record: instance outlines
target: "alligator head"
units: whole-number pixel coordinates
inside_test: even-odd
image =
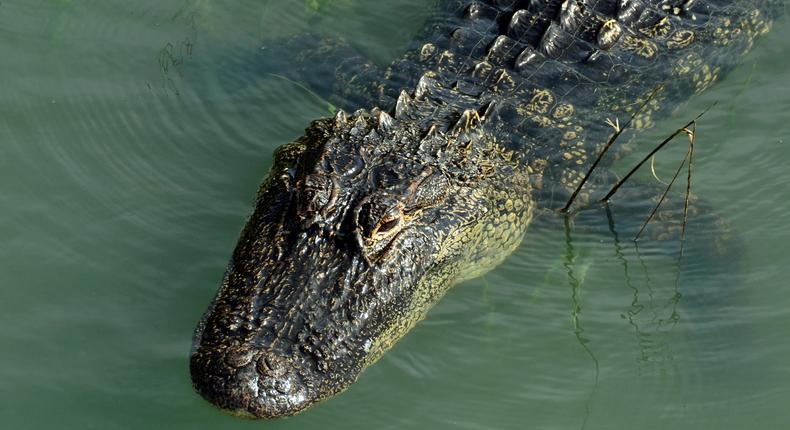
[[[455,128],[440,132],[438,127],[418,127],[405,124],[376,109],[314,122],[301,139],[276,150],[273,168],[259,191],[255,209],[243,231],[217,295],[197,329],[191,359],[191,375],[197,391],[215,405],[244,416],[269,418],[294,414],[347,388],[359,374],[404,335],[455,282],[480,274],[500,261],[520,242],[532,213],[528,176],[516,174],[512,155],[486,133],[476,113],[466,112]]]

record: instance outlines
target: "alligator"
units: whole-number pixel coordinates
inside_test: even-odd
[[[612,118],[631,117],[634,131],[648,128],[677,105],[711,86],[751,49],[756,38],[768,32],[782,8],[781,0],[440,0],[434,15],[406,53],[381,72],[368,62],[346,59],[328,68],[330,53],[316,50],[302,58],[322,72],[318,79],[331,82],[335,92],[363,109],[313,121],[302,137],[275,150],[272,170],[259,189],[254,210],[242,232],[217,295],[198,325],[189,364],[194,387],[204,398],[222,409],[247,417],[270,418],[293,415],[348,388],[362,372],[404,336],[453,285],[487,272],[519,246],[536,210],[553,209],[577,187],[618,124]],[[578,205],[590,201],[592,192],[583,192]]]

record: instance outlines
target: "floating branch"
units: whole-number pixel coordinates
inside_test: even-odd
[[[684,204],[683,220],[681,234],[681,242],[680,257],[682,258],[684,249],[685,237],[688,217],[688,213],[690,200],[692,179],[693,159],[694,149],[696,141],[696,121],[690,131],[689,137],[688,166],[687,186]]]
[[[681,133],[686,133],[690,139],[690,143],[686,154],[672,179],[667,186],[658,202],[633,240],[637,241],[655,215],[662,204],[686,163],[689,162],[689,170],[683,218],[683,232],[681,238],[681,245],[683,240],[685,233],[690,192],[691,176],[691,161],[696,133],[696,123],[690,123],[691,129],[687,127],[672,135],[676,136]]]
[[[642,112],[647,105],[653,100],[659,91],[663,88],[664,84],[662,83],[652,91],[647,99],[633,114],[624,126],[620,127],[619,118],[614,121],[607,119],[607,124],[613,127],[615,131],[612,135],[602,151],[599,154],[595,161],[585,175],[582,180],[573,193],[564,207],[559,211],[562,213],[567,213],[583,187],[589,179],[605,155],[619,137],[630,125],[638,114]]]
[[[662,142],[645,157],[622,179],[615,185],[605,197],[600,200],[603,202],[608,201],[631,177],[637,171],[649,160],[667,144],[680,134],[688,132],[690,127],[695,126],[696,122],[717,104],[714,103],[686,125],[680,128]]]

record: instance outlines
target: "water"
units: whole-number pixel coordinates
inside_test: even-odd
[[[270,165],[272,149],[298,135],[310,120],[327,114],[327,105],[297,86],[257,72],[262,52],[282,34],[297,34],[310,29],[361,40],[360,48],[381,63],[393,58],[407,44],[429,13],[423,1],[407,0],[371,4],[360,0],[237,2],[223,6],[207,0],[76,1],[72,0],[0,2],[0,248],[0,427],[12,429],[263,428],[641,429],[701,429],[784,428],[790,421],[790,343],[790,297],[785,270],[790,243],[788,184],[790,73],[785,54],[790,48],[790,28],[782,21],[732,75],[663,122],[646,139],[664,135],[715,101],[720,102],[701,123],[695,187],[732,225],[743,244],[740,274],[724,299],[703,307],[688,299],[716,289],[717,277],[687,281],[674,288],[674,264],[670,259],[637,255],[625,238],[620,253],[611,236],[574,234],[569,248],[561,225],[536,226],[520,249],[493,273],[457,287],[402,341],[345,394],[294,418],[266,423],[244,421],[217,411],[190,389],[188,355],[193,327],[214,293],[258,185]],[[672,166],[668,155],[658,164]]]

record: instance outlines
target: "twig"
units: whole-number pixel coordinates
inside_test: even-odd
[[[682,258],[684,250],[685,237],[688,217],[688,212],[690,200],[692,181],[693,157],[696,140],[696,121],[692,127],[689,134],[688,167],[687,185],[684,205],[682,229],[681,230],[681,242],[680,257]]]
[[[659,91],[664,87],[663,83],[656,87],[647,99],[633,114],[623,127],[621,127],[618,119],[614,121],[607,119],[607,123],[616,130],[612,135],[602,151],[599,154],[597,158],[585,175],[582,180],[573,193],[564,207],[559,211],[566,214],[577,197],[581,190],[611,147],[623,132],[627,129],[638,114],[642,112],[647,105],[653,100]]]
[[[633,240],[638,242],[639,238],[655,215],[657,211],[663,203],[670,190],[683,168],[686,164],[689,157],[690,147],[686,154],[672,179],[669,183],[658,202],[637,234]],[[681,132],[688,130],[684,128],[679,131]],[[680,133],[676,133],[675,136]]]
[[[656,155],[651,158],[651,172],[654,178],[660,183],[667,185],[667,183],[662,180],[658,175],[656,171],[655,163],[656,159]]]
[[[624,178],[619,181],[601,201],[608,201],[622,186],[626,181],[649,160],[667,144],[680,134],[686,132],[691,127],[712,108],[718,103],[714,103],[697,116],[696,118],[684,126],[680,128],[663,141],[636,165]]]
[[[325,108],[326,107],[330,114],[334,115],[337,111],[337,107],[335,107],[332,103],[325,99],[309,88],[305,85],[299,82],[289,78],[283,75],[272,73],[268,73],[268,75],[276,78],[281,79],[291,84],[296,86],[304,91],[308,94],[316,99],[321,102],[326,104]]]

